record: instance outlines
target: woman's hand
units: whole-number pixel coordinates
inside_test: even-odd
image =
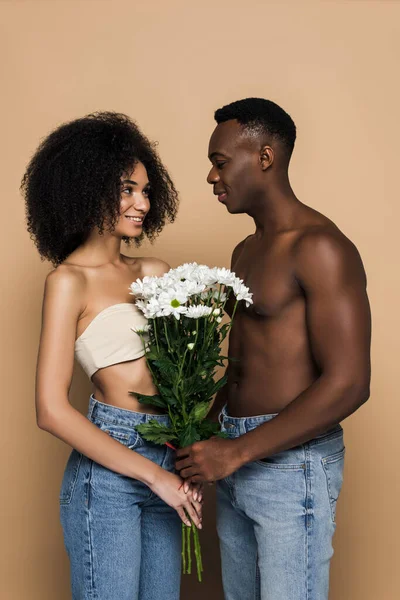
[[[198,529],[202,528],[201,519],[202,521],[202,506],[198,496],[198,486],[189,486],[188,491],[184,492],[184,482],[179,476],[162,469],[162,473],[157,478],[154,484],[151,485],[151,490],[169,505],[177,511],[184,524],[190,526],[192,521]],[[196,494],[197,499],[193,498]],[[190,517],[191,521],[187,518]]]

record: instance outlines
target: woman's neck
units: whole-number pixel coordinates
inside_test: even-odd
[[[89,262],[94,265],[109,264],[117,264],[122,262],[120,247],[121,245],[121,238],[118,237],[109,232],[105,231],[101,234],[97,229],[92,231],[85,242],[78,249],[79,256],[85,257],[85,263]]]

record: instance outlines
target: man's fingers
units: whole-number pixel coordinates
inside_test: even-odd
[[[189,467],[191,468],[187,468],[180,471],[180,476],[184,479],[192,479],[193,482],[195,482],[195,480],[191,478],[197,474],[197,469],[193,468],[195,467]]]
[[[190,446],[184,448],[176,450],[176,457],[179,459],[189,456],[190,452]]]
[[[188,457],[183,459],[175,461],[175,468],[179,471],[180,471],[185,468],[189,467],[193,464],[193,460],[190,458]]]

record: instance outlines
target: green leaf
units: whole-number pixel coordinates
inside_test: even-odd
[[[170,428],[166,426],[161,424],[154,420],[152,420],[147,423],[136,426],[136,429],[142,437],[148,441],[152,442],[156,444],[163,445],[167,442],[176,439],[174,431]]]
[[[129,394],[136,397],[140,403],[155,406],[161,408],[167,408],[167,406],[166,402],[160,395],[156,395],[150,396],[134,392],[129,392]]]
[[[205,419],[199,425],[199,433],[202,440],[210,439],[210,437],[217,436],[227,437],[223,432],[221,435],[220,427],[220,423],[216,422]]]
[[[195,442],[200,440],[200,436],[195,425],[192,423],[188,423],[184,429],[180,437],[180,447],[185,447]]]
[[[167,357],[160,357],[153,361],[153,365],[158,368],[161,374],[168,379],[174,378],[179,370],[177,365]]]
[[[215,382],[213,386],[211,395],[213,395],[219,391],[227,382],[227,377],[225,374],[224,376],[220,378],[217,382]]]
[[[208,413],[209,410],[212,403],[207,401],[208,402],[201,402],[196,404],[194,408],[191,412],[190,415],[195,421],[200,422],[205,418]]]
[[[174,406],[178,403],[177,399],[172,390],[169,388],[160,384],[158,386],[161,395],[169,405]]]

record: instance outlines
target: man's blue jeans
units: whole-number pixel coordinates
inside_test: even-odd
[[[217,485],[217,523],[220,542],[225,600],[327,600],[329,591],[329,572],[330,560],[333,554],[332,540],[335,529],[336,503],[342,486],[344,458],[343,431],[339,424],[328,432],[305,444],[264,459],[247,464]],[[243,418],[229,417],[225,408],[220,417],[222,429],[232,439],[248,432],[277,415],[271,415]]]

